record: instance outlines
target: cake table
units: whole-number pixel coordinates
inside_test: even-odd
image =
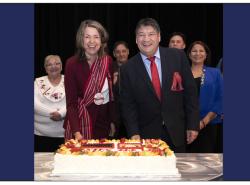
[[[120,175],[110,175],[90,174],[78,176],[50,176],[53,169],[53,159],[54,153],[34,153],[34,180],[37,181],[118,181],[160,181],[158,182],[165,181],[201,181],[218,180],[222,180],[223,176],[223,154],[216,154],[208,153],[204,154],[194,153],[175,153],[177,160],[177,167],[181,174],[181,178],[170,178],[163,175],[146,175],[142,174],[138,175],[126,175],[128,176]]]

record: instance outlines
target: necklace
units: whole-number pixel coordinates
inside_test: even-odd
[[[206,69],[204,67],[202,70],[201,81],[201,85],[200,83],[201,87],[204,83],[205,77],[205,73]]]

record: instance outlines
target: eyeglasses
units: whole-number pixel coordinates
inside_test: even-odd
[[[59,62],[56,63],[55,63],[51,64],[53,63],[47,64],[46,63],[46,67],[58,66],[62,64]]]
[[[150,33],[147,33],[149,34],[143,33],[139,33],[138,32],[137,37],[142,38],[143,38],[147,37],[152,38],[158,34],[154,32]]]

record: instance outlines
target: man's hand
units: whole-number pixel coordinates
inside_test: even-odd
[[[111,126],[109,135],[110,137],[114,137],[116,131],[114,123],[111,123],[110,127]]]
[[[113,75],[113,84],[115,85],[117,83],[118,77],[118,72],[114,72]]]
[[[200,130],[201,130],[206,127],[206,125],[204,121],[202,119],[200,122]]]
[[[130,138],[133,140],[140,140],[140,135],[134,135]]]
[[[187,135],[187,144],[191,144],[197,137],[198,135],[198,131],[192,130],[188,130],[186,131]]]

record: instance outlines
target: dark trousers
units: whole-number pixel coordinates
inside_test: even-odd
[[[128,138],[125,125],[123,123],[120,118],[119,124],[117,121],[116,125],[118,125],[116,132],[114,139],[115,137],[115,139]]]
[[[192,153],[215,153],[222,152],[222,128],[221,124],[208,124],[205,128],[200,131],[198,136],[196,140],[194,142],[187,146],[187,152]],[[219,129],[221,133],[218,132],[218,128]]]
[[[216,149],[216,153],[223,153],[223,124],[217,124],[217,141],[216,145],[217,143]]]
[[[185,144],[180,146],[175,146],[172,141],[169,134],[167,129],[165,125],[163,125],[162,128],[161,140],[165,141],[169,146],[171,150],[172,150],[176,153],[185,153],[186,151],[186,146]]]
[[[34,142],[35,146],[34,151],[37,152],[55,152],[58,148],[59,150],[59,146],[64,143],[64,138],[55,138],[43,136],[34,135]]]

